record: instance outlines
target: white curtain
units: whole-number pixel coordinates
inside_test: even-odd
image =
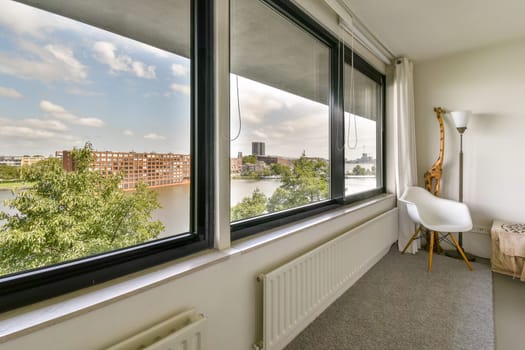
[[[400,58],[395,60],[391,90],[391,95],[393,100],[391,105],[393,108],[392,114],[394,130],[394,136],[395,144],[394,148],[395,180],[395,187],[397,198],[400,197],[408,186],[417,185],[417,175],[414,100],[413,73],[413,64],[406,58]],[[403,203],[398,201],[399,214],[398,227],[399,236],[398,239],[398,247],[401,251],[415,231],[415,225],[408,216],[406,207]],[[416,240],[407,251],[413,254],[417,252],[420,244],[420,240]]]

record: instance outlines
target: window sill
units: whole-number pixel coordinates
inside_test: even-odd
[[[356,211],[385,201],[392,200],[394,196],[390,194],[383,194],[366,200],[346,206],[306,219],[270,230],[236,241],[232,247],[221,251],[215,250],[208,250],[180,259],[176,263],[170,262],[150,269],[125,276],[106,283],[81,290],[31,305],[7,312],[0,317],[0,344],[23,336],[33,332],[65,321],[79,315],[101,308],[112,303],[198,271],[207,267],[224,261],[238,254],[244,254],[305,230]]]
[[[313,227],[342,216],[379,203],[383,201],[393,199],[395,195],[389,194],[382,194],[376,196],[335,209],[304,219],[250,236],[235,241],[233,247],[237,249],[242,253],[245,253],[264,246],[309,228]]]

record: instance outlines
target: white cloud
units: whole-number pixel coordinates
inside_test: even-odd
[[[56,45],[48,45],[42,48],[32,43],[22,40],[18,41],[18,47],[29,55],[23,55],[0,53],[0,73],[12,75],[18,78],[31,79],[43,81],[56,81],[60,80],[80,82],[84,81],[87,77],[87,67],[76,59],[72,50],[66,46]],[[26,58],[32,55],[32,59]]]
[[[134,136],[134,132],[131,130],[127,129],[122,131],[123,135],[128,136]]]
[[[156,72],[155,74],[156,67],[154,66],[147,66],[141,62],[135,60],[132,64],[132,69],[136,76],[139,77],[148,79],[152,79],[156,78]]]
[[[116,46],[112,43],[105,41],[98,41],[92,46],[95,53],[95,58],[100,62],[109,66],[112,72],[129,72],[133,73],[138,77],[148,79],[156,79],[156,67],[152,65],[146,65],[142,62],[134,60],[129,56],[122,54],[118,54]]]
[[[10,136],[14,137],[35,139],[44,138],[48,138],[55,137],[56,133],[46,130],[41,130],[33,128],[20,126],[15,126],[5,125],[0,128],[0,136]]]
[[[188,95],[189,96],[191,92],[191,89],[189,85],[185,85],[181,84],[173,83],[170,87],[172,91],[186,95]]]
[[[149,133],[145,135],[144,136],[145,139],[158,140],[165,140],[166,138],[167,137],[154,133]]]
[[[268,135],[265,133],[259,130],[254,130],[252,133],[254,137],[260,140],[268,140]]]
[[[47,33],[51,32],[58,29],[64,30],[68,29],[69,30],[78,27],[79,23],[57,15],[37,9],[33,7],[21,4],[14,1],[1,1],[0,23],[18,34],[23,34],[41,38]]]
[[[23,121],[23,125],[24,124],[33,128],[39,128],[57,131],[64,131],[68,130],[68,128],[65,124],[60,121],[56,120],[51,120],[31,119],[27,119]]]
[[[65,66],[64,69],[71,72],[76,72],[79,78],[84,80],[87,76],[86,67],[77,60],[74,56],[73,50],[65,46],[57,45],[47,45],[45,48],[60,62]]]
[[[16,99],[22,98],[23,96],[21,93],[16,90],[12,88],[1,87],[0,85],[0,97],[4,97]]]
[[[15,120],[11,119],[0,118],[0,136],[7,138],[11,138],[18,141],[31,140],[40,140],[44,139],[51,140],[64,140],[74,142],[78,140],[73,136],[63,132],[68,129],[64,125],[57,121],[49,121],[34,119]]]
[[[95,127],[101,127],[106,124],[100,119],[94,118],[83,118],[71,113],[61,106],[45,100],[40,101],[40,108],[42,111],[55,118],[71,124],[86,126]]]
[[[237,88],[237,82],[239,85],[239,94],[241,115],[243,123],[245,122],[255,124],[260,124],[267,118],[270,113],[284,109],[285,105],[286,96],[283,96],[282,91],[271,88],[263,84],[245,78],[232,76],[230,82],[232,87]],[[237,106],[237,93],[231,93],[232,116],[238,115]]]
[[[176,77],[186,76],[188,73],[188,68],[180,64],[175,64],[174,62],[171,67],[173,75]]]
[[[19,120],[4,118],[0,118],[0,127],[23,127],[37,129],[42,129],[54,131],[64,131],[68,130],[67,126],[61,122],[57,120],[51,120],[35,119],[31,118]]]
[[[96,54],[96,58],[102,63],[109,65],[112,70],[117,71],[129,71],[132,61],[130,57],[124,55],[116,56],[116,49],[115,45],[109,42],[99,41],[94,44],[93,49]]]

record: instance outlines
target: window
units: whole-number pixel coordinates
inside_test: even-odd
[[[61,14],[76,18],[82,22],[12,1],[4,1],[0,18],[0,98],[3,110],[0,125],[0,281],[1,311],[100,282],[211,246],[213,183],[210,169],[213,162],[213,117],[212,91],[205,90],[194,82],[210,83],[212,79],[212,31],[209,1],[174,0],[167,6],[161,1],[138,3],[117,2],[105,12],[84,2],[82,15],[74,10],[76,5],[60,6]]]
[[[49,0],[40,6],[57,14],[5,0],[0,17],[0,98],[3,112],[0,118],[0,188],[16,190],[0,192],[0,312],[118,277],[213,246],[215,215],[215,155],[214,2],[209,0],[137,1],[117,0],[103,8],[81,0]],[[383,159],[384,77],[348,48],[343,49],[339,40],[288,0],[231,0],[231,194],[233,239],[271,227],[277,226],[384,191]],[[358,159],[365,174],[358,168],[355,175],[366,179],[366,186],[352,185],[347,165]]]
[[[231,21],[231,133],[233,137],[231,144],[231,207],[232,221],[240,221],[313,204],[330,198],[330,110],[329,106],[330,92],[330,46],[277,12],[266,4],[258,0],[244,1],[236,0],[231,3],[232,12]]]
[[[366,63],[349,51],[344,66],[344,85],[345,137],[345,196],[357,195],[383,187],[382,166],[382,153],[383,148],[382,135],[383,105],[383,89],[382,76],[373,71]],[[371,75],[366,75],[368,70]]]
[[[233,238],[237,238],[310,215],[317,212],[384,192],[383,163],[383,114],[384,77],[336,38],[290,2],[277,0],[231,0],[231,24],[230,128],[231,217]]]

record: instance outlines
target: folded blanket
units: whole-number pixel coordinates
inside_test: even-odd
[[[499,243],[499,248],[500,252],[506,255],[516,257],[525,257],[525,224],[517,223],[512,223],[495,220],[491,230],[491,234]]]

